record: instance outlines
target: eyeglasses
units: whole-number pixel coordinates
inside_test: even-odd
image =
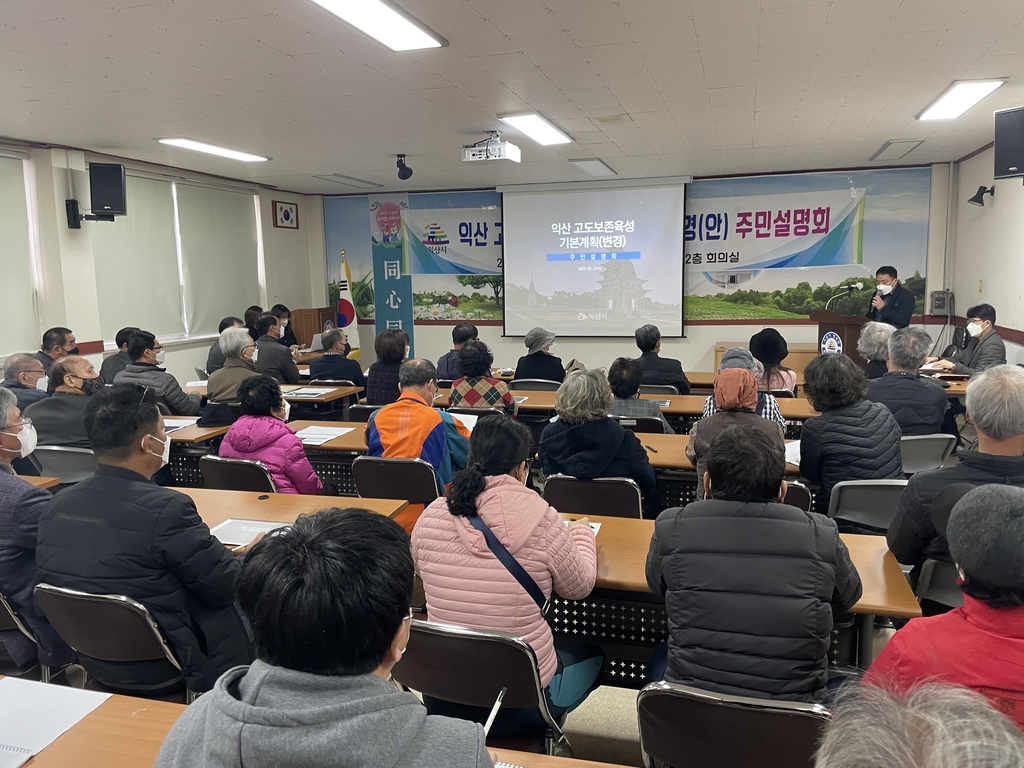
[[[31,370],[26,370],[21,373],[25,374],[32,374],[42,376],[46,373],[44,369],[35,369]]]
[[[7,430],[14,429],[19,427],[24,428],[28,426],[32,426],[33,423],[31,419],[26,417],[21,417],[20,423],[8,425]],[[3,430],[0,430],[0,434],[12,436],[18,435],[20,433]],[[410,608],[410,619],[412,612]]]

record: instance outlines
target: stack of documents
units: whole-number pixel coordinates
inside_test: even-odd
[[[334,388],[325,388],[301,387],[286,393],[289,398],[299,397],[306,398],[314,398],[334,392]]]
[[[279,522],[238,519],[231,518],[211,529],[211,533],[223,544],[227,546],[244,546],[253,541],[257,535],[281,528],[286,526],[286,523]]]
[[[303,445],[318,446],[356,429],[351,427],[345,428],[340,427],[310,426],[295,433],[301,440]]]

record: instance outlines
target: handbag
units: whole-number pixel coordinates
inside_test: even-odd
[[[471,525],[483,535],[489,549],[543,611],[546,600],[542,591],[535,581],[482,520],[478,515],[467,517]]]

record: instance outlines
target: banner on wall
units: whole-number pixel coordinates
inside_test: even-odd
[[[408,209],[408,194],[391,195],[369,195],[370,230],[373,264],[373,277],[375,301],[375,333],[390,329],[406,330],[410,337],[410,355],[414,354],[413,299],[412,275],[403,270],[404,249],[402,218],[402,209]]]

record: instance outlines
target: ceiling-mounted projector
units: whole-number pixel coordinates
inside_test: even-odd
[[[490,131],[488,138],[469,145],[463,145],[462,152],[462,162],[488,161],[493,160],[510,160],[517,163],[521,162],[521,151],[519,147],[507,141],[500,141],[501,131]]]

